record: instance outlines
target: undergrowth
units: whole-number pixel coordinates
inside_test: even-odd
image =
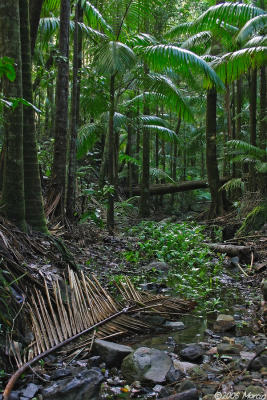
[[[137,248],[123,253],[123,258],[132,264],[141,265],[147,264],[153,261],[159,261],[168,263],[169,267],[168,272],[148,271],[144,273],[137,274],[133,279],[136,285],[149,280],[157,282],[173,289],[174,294],[195,300],[200,304],[200,308],[204,309],[213,309],[220,303],[220,299],[214,295],[215,291],[219,286],[219,281],[218,277],[222,269],[221,256],[215,260],[207,246],[203,243],[206,238],[204,232],[205,227],[186,222],[178,224],[176,223],[163,223],[151,222],[143,222],[129,230],[129,234],[138,237]]]

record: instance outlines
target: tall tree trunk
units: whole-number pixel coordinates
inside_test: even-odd
[[[133,178],[133,164],[130,160],[127,165],[128,174],[127,175],[127,183],[129,190],[129,194],[131,198],[132,196]],[[132,141],[133,137],[133,128],[131,120],[128,124],[128,141],[127,145],[128,149],[128,155],[129,157],[133,157],[132,145],[133,145]],[[129,114],[129,118],[131,118],[131,116],[133,115]]]
[[[81,6],[80,1],[76,4],[75,11],[75,28],[74,32],[73,53],[73,67],[72,90],[71,117],[70,128],[69,160],[68,179],[67,197],[66,206],[66,213],[68,217],[73,220],[75,211],[76,197],[76,155],[77,151],[76,146],[77,139],[78,115],[77,111],[78,107],[79,97],[78,99],[79,69],[80,59],[82,55],[81,53],[81,49],[79,49],[79,35],[81,35],[79,28],[78,22],[81,22],[82,17]]]
[[[40,18],[42,7],[44,0],[30,0],[30,9],[29,7],[30,13],[30,25],[31,45],[31,53],[33,56],[37,35]]]
[[[68,122],[68,100],[69,78],[69,34],[70,12],[70,0],[61,0],[60,19],[59,46],[58,74],[57,78],[56,95],[56,107],[55,130],[55,136],[54,155],[52,173],[52,193],[53,197],[60,194],[60,201],[56,210],[55,213],[64,217],[65,195],[66,178],[67,146]]]
[[[3,181],[2,202],[1,212],[23,230],[26,230],[25,215],[23,157],[23,110],[22,105],[18,105],[15,110],[9,109],[4,109],[4,133],[5,131],[4,143],[5,155]],[[20,29],[19,6],[19,0],[5,0],[0,3],[0,57],[6,56],[14,59],[16,68],[16,78],[14,82],[4,79],[3,86],[3,93],[5,97],[22,98],[23,93],[22,88],[21,55]]]
[[[177,163],[178,149],[178,145],[177,141],[174,141],[173,150],[173,155],[172,174],[172,179],[173,179],[175,183],[177,179]],[[181,119],[179,115],[175,131],[176,135],[178,136],[180,130],[181,124]],[[172,194],[171,199],[171,203],[173,206],[174,202],[174,194]]]
[[[267,90],[266,67],[262,67],[260,71],[260,116],[259,121],[259,145],[263,150],[266,149],[267,142],[266,138],[267,128]],[[266,196],[267,190],[267,174],[263,173],[260,177],[260,189],[262,194]],[[265,161],[267,161],[267,159],[265,156]]]
[[[257,69],[249,71],[249,112],[250,116],[249,121],[250,143],[255,146],[257,145]],[[249,190],[254,191],[257,189],[256,174],[255,166],[252,164],[250,164],[249,169]]]
[[[235,140],[236,138],[236,89],[235,82],[233,82],[232,87],[232,125],[232,135],[231,139]],[[237,176],[236,171],[236,164],[237,163],[233,162],[232,169],[232,173],[233,177],[235,177]]]
[[[208,178],[211,196],[211,204],[209,214],[210,218],[212,218],[223,214],[223,208],[222,195],[218,188],[220,188],[219,175],[217,159],[216,132],[216,111],[217,93],[215,89],[208,89],[207,96],[206,125],[206,162]]]
[[[107,223],[107,227],[110,235],[114,235],[114,175],[114,159],[113,155],[114,147],[114,124],[115,102],[115,75],[112,75],[110,79],[110,104],[109,115],[108,138],[108,184],[110,185],[111,189],[108,195]]]
[[[37,155],[37,145],[35,131],[34,111],[32,107],[23,106],[23,144],[24,166],[24,182],[25,210],[26,220],[33,230],[48,233],[47,229],[43,206],[43,202],[41,190],[40,173]],[[31,49],[30,44],[29,5],[29,0],[19,0],[20,12],[20,27],[22,59],[22,72],[23,98],[33,104],[32,77]]]

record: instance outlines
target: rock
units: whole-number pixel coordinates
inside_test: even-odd
[[[250,366],[250,370],[257,371],[264,367],[267,367],[267,352],[265,352],[254,360],[252,362]]]
[[[164,324],[165,327],[170,328],[174,330],[181,330],[185,329],[185,326],[183,322],[179,321],[166,321]]]
[[[198,392],[196,389],[192,389],[179,393],[177,393],[173,395],[163,398],[162,400],[198,400],[199,398]]]
[[[195,364],[188,362],[184,362],[177,360],[173,360],[173,364],[174,368],[184,373],[186,373],[196,367],[197,367],[197,364]]]
[[[178,369],[175,369],[173,365],[172,365],[166,377],[166,380],[170,383],[178,382],[185,377],[185,373]]]
[[[122,373],[129,383],[137,380],[144,382],[148,381],[154,383],[161,383],[165,381],[172,364],[171,358],[163,351],[151,348],[145,347],[141,347],[129,355],[123,360],[121,368]]]
[[[72,375],[72,369],[70,368],[63,368],[55,370],[51,376],[52,381],[53,380],[56,380],[62,378]]]
[[[185,380],[180,384],[179,389],[178,391],[181,392],[187,391],[193,389],[197,389],[197,388],[194,382],[191,381],[187,379],[188,380]]]
[[[241,350],[242,350],[242,346],[239,344],[235,344],[221,343],[217,345],[217,351],[219,355],[228,354],[240,354]]]
[[[158,395],[160,398],[165,396],[165,397],[169,395],[168,389],[163,386],[158,384],[153,387],[153,392],[159,393],[158,394]]]
[[[217,318],[214,324],[214,330],[218,332],[222,332],[230,330],[234,328],[235,326],[235,322],[234,317],[230,315],[220,314]]]
[[[265,301],[267,301],[267,279],[264,279],[262,282],[261,287],[264,300]]]
[[[9,397],[9,400],[20,400],[20,392],[18,391],[12,391]]]
[[[231,263],[233,267],[238,267],[238,265],[240,261],[238,256],[233,257],[231,259]]]
[[[43,399],[58,400],[64,399],[65,400],[73,400],[75,397],[75,400],[94,400],[98,399],[98,395],[100,387],[100,385],[103,380],[103,376],[98,368],[93,368],[88,370],[86,369],[80,370],[75,372],[73,369],[73,376],[68,378],[63,379],[52,383],[43,389],[42,392]]]
[[[101,363],[102,361],[100,356],[93,356],[88,359],[88,364],[87,364],[89,368],[94,367],[98,367]]]
[[[108,366],[120,366],[123,359],[133,351],[133,349],[129,346],[121,345],[116,343],[110,342],[104,340],[96,339],[94,343],[93,348],[94,353],[98,354],[101,358],[107,365]]]
[[[201,361],[203,357],[203,352],[202,347],[196,344],[194,344],[186,347],[182,350],[181,349],[180,355],[184,360],[192,362]]]
[[[22,396],[26,398],[31,398],[35,396],[35,395],[39,390],[40,386],[37,385],[33,383],[31,383],[27,385],[27,387],[20,391],[21,395]]]
[[[148,271],[155,270],[159,272],[168,272],[170,268],[169,264],[168,264],[164,262],[154,261],[152,262],[146,266],[143,267],[144,270]]]
[[[246,398],[251,399],[249,398],[255,399],[260,398],[264,399],[264,389],[262,387],[258,386],[251,385],[247,387],[245,393],[247,395],[243,397]]]
[[[159,315],[155,315],[145,314],[143,315],[141,315],[142,320],[152,325],[152,327],[161,326],[165,323],[166,320],[167,319]]]

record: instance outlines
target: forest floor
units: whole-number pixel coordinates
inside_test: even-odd
[[[239,393],[241,399],[250,394],[262,399],[267,398],[267,393],[263,391],[267,384],[267,369],[265,353],[259,355],[254,362],[249,362],[267,345],[263,298],[261,292],[261,281],[266,278],[267,256],[267,247],[266,226],[260,232],[233,243],[251,248],[258,257],[250,260],[251,270],[241,261],[237,261],[246,269],[247,275],[234,265],[230,266],[230,258],[226,256],[219,276],[222,302],[207,313],[201,308],[194,312],[187,312],[185,316],[176,316],[152,320],[153,330],[145,335],[140,333],[115,340],[116,342],[130,344],[135,350],[143,347],[165,351],[176,370],[162,381],[154,377],[148,382],[143,382],[140,374],[130,382],[126,372],[117,367],[113,368],[102,360],[100,368],[105,378],[97,398],[102,399],[134,398],[147,399],[165,398],[172,395],[174,400],[212,399],[239,398],[232,393]],[[168,294],[175,295],[175,292],[158,279],[147,282],[147,277],[144,273],[148,260],[137,262],[128,261],[122,255],[126,252],[133,252],[139,248],[138,239],[124,231],[112,237],[103,230],[90,223],[86,223],[75,226],[70,231],[56,230],[56,236],[64,240],[65,246],[61,245],[61,240],[52,240],[39,237],[33,240],[9,229],[1,229],[2,234],[1,253],[5,261],[9,262],[8,271],[12,270],[15,275],[24,270],[16,267],[23,264],[32,280],[31,284],[38,282],[40,287],[43,278],[50,282],[60,277],[69,264],[88,275],[95,274],[103,287],[108,288],[114,298],[118,292],[114,287],[114,276],[121,277],[126,275],[135,280],[137,276],[142,278],[136,281],[139,287],[157,295]],[[57,393],[50,397],[43,387],[52,386],[61,379],[69,379],[68,384],[73,387],[73,377],[66,378],[66,370],[88,366],[99,367],[99,362],[96,358],[80,353],[68,365],[58,356],[42,361],[32,372],[21,379],[12,398],[23,400],[27,398],[56,400],[63,394]],[[25,317],[16,315],[12,327],[13,338],[20,344],[31,329],[25,322]],[[3,345],[7,338],[2,330],[2,359],[0,363],[3,387],[9,375],[11,356]],[[27,285],[23,278],[13,286],[12,292],[20,305],[28,289],[24,290]],[[216,327],[216,319],[219,314],[226,314],[233,319],[229,326]],[[214,226],[223,226],[226,220],[208,221],[206,232],[214,240]],[[183,322],[185,329],[176,331],[167,327],[168,318],[173,322]],[[35,391],[31,398],[26,396],[30,393],[29,384],[34,384]],[[53,368],[61,370],[61,375],[56,377]],[[78,400],[83,398],[78,391],[73,399]],[[135,315],[140,318],[144,322],[144,315]],[[250,371],[245,369],[250,364]]]

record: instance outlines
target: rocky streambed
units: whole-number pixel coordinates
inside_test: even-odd
[[[35,371],[30,382],[11,393],[10,400],[44,399],[59,400],[119,399],[123,398],[180,400],[243,399],[267,399],[267,340],[264,332],[245,334],[240,325],[240,314],[219,314],[215,320],[188,315],[177,321],[167,321],[162,317],[150,315],[150,323],[154,321],[157,334],[149,337],[140,337],[122,344],[96,339],[89,358],[85,359],[75,358],[67,365],[56,356],[51,356],[44,360],[44,366],[40,365]],[[263,298],[267,300],[266,289]],[[49,372],[49,365],[53,367]]]

